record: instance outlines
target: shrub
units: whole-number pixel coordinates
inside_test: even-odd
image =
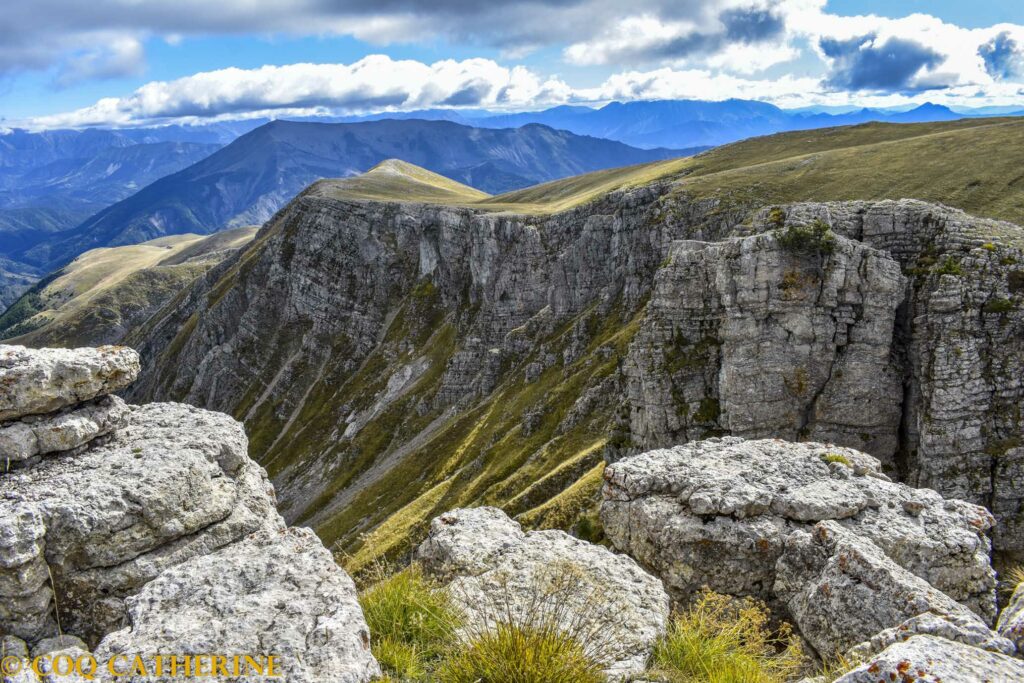
[[[767,219],[767,223],[774,228],[780,229],[784,226],[786,218],[785,212],[780,207],[775,207],[770,210]]]
[[[378,580],[360,594],[360,601],[373,641],[373,652],[386,672],[402,679],[420,679],[454,643],[461,619],[448,594],[426,578],[418,565],[412,565],[403,571],[387,576],[383,569],[378,569]]]
[[[785,249],[794,253],[826,255],[833,253],[835,246],[835,235],[827,223],[819,219],[815,219],[810,225],[791,225],[783,229],[777,230],[776,234],[779,244]]]
[[[1007,277],[1008,288],[1011,293],[1016,293],[1024,291],[1024,270],[1014,270],[1009,273]]]
[[[934,272],[941,275],[944,274],[959,276],[963,274],[962,267],[958,260],[951,255],[947,255],[938,268],[936,268]]]
[[[851,462],[846,456],[836,453],[828,452],[821,455],[822,460],[827,463],[839,463],[847,466],[851,466]]]
[[[1008,299],[996,297],[990,300],[984,304],[982,310],[986,313],[994,313],[1003,314],[1012,311],[1015,307],[1014,303]]]
[[[803,653],[798,640],[786,624],[773,634],[768,627],[769,613],[764,605],[749,598],[741,600],[705,590],[691,608],[675,617],[666,635],[655,646],[652,661],[654,673],[673,683],[780,683],[796,676],[804,665]]]

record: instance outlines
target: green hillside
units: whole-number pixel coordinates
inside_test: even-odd
[[[191,283],[196,277],[251,240],[256,232],[256,227],[245,227],[206,236],[190,234],[161,238],[140,244],[91,250],[83,254],[63,269],[44,279],[27,292],[0,317],[0,340],[31,346],[81,346],[116,343],[132,328],[143,321]]]
[[[466,191],[440,192],[433,188],[424,192],[422,182],[378,183],[371,173],[355,179],[322,182],[323,192],[352,199],[407,200],[470,206],[484,210],[520,213],[555,213],[594,199],[609,192],[660,180],[678,180],[678,189],[700,198],[714,196],[733,202],[755,206],[782,202],[914,198],[951,205],[976,215],[1024,223],[1024,172],[1019,165],[1024,156],[1024,118],[1007,118],[912,124],[874,123],[837,128],[794,132],[755,138],[711,150],[700,155],[594,172],[498,195],[470,197]]]

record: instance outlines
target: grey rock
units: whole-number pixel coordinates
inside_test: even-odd
[[[784,550],[777,564],[774,592],[801,633],[823,659],[830,660],[887,629],[912,630],[916,628],[938,630],[972,644],[984,641],[991,649],[1012,654],[1015,650],[1013,644],[990,631],[977,615],[894,562],[874,543],[834,521],[818,523],[811,531],[796,531],[786,539]],[[927,613],[937,616],[931,620],[906,621]],[[892,633],[880,636],[878,645],[889,639],[903,639]],[[870,646],[857,648],[857,654],[870,653]],[[939,628],[934,622],[945,620]]]
[[[73,635],[65,634],[42,639],[32,647],[32,656],[34,657],[70,649],[79,649],[84,651],[88,651],[88,647],[83,640]]]
[[[1004,637],[1014,642],[1020,652],[1024,656],[1024,583],[1020,583],[1015,589],[1009,601],[1000,614],[997,624],[997,631]]]
[[[942,638],[928,635],[917,635],[904,642],[893,644],[878,655],[837,679],[835,683],[877,683],[881,681],[944,683],[976,683],[980,682],[1003,683],[1024,680],[1024,661],[1005,655],[992,652]]]
[[[528,623],[531,618],[552,619],[567,632],[583,636],[585,649],[600,659],[610,677],[617,678],[642,673],[656,638],[665,631],[669,610],[669,599],[660,581],[642,570],[632,559],[578,539],[560,531],[532,531],[524,534],[518,524],[494,508],[456,509],[434,520],[430,535],[418,549],[417,558],[427,571],[449,581],[448,590],[468,618],[463,634],[468,637],[501,622]]]
[[[111,346],[94,348],[30,350],[20,346],[0,345],[0,422],[27,415],[48,413],[123,389],[135,380],[139,372],[140,363],[138,354],[130,348]]]
[[[147,661],[161,653],[191,654],[228,653],[275,654],[282,679],[294,683],[364,683],[381,673],[370,651],[370,636],[357,599],[355,585],[310,529],[293,528],[259,533],[212,553],[196,556],[165,571],[128,600],[128,626],[105,637],[95,652],[101,662],[119,654],[142,656]],[[229,677],[218,680],[249,680]]]
[[[432,574],[442,579],[449,579],[457,575],[474,576],[493,568],[492,557],[503,550],[521,545],[526,535],[519,523],[511,519],[501,510],[491,507],[478,507],[453,510],[442,514],[432,520],[428,537],[417,547],[416,558]]]
[[[728,436],[640,454],[610,465],[606,470],[601,515],[605,533],[619,551],[626,552],[661,577],[675,597],[682,599],[704,586],[724,593],[772,599],[777,563],[789,534],[829,519],[877,544],[894,562],[970,608],[990,624],[995,618],[995,575],[989,561],[989,541],[985,534],[995,522],[985,509],[963,501],[945,500],[935,492],[888,481],[880,472],[879,460],[851,449],[816,443],[790,443],[779,440],[745,440]]]
[[[108,443],[74,456],[53,456],[30,468],[15,470],[3,476],[0,502],[0,628],[32,641],[53,634],[51,575],[62,601],[58,606],[64,628],[94,642],[124,618],[123,597],[132,594],[166,568],[194,556],[208,553],[263,528],[280,529],[284,525],[275,511],[273,493],[263,470],[246,456],[247,441],[240,425],[229,417],[179,404],[155,404],[133,408],[128,425]]]
[[[129,412],[128,406],[117,396],[107,396],[52,415],[44,416],[27,416],[18,421],[0,427],[0,460],[21,461],[38,455],[73,450],[126,425]]]
[[[983,649],[1010,655],[1017,654],[1017,649],[1012,641],[990,629],[972,613],[939,614],[927,612],[910,618],[897,626],[880,631],[868,640],[853,647],[847,654],[847,658],[853,661],[861,661],[883,650],[891,644],[904,641],[915,635],[932,635]]]

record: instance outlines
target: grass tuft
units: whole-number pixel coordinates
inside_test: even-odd
[[[448,594],[425,576],[419,566],[415,564],[388,577],[385,567],[376,570],[380,578],[361,593],[359,599],[373,639],[373,652],[386,673],[401,680],[420,680],[454,644],[461,619]]]
[[[848,466],[853,466],[848,458],[841,454],[830,452],[826,452],[819,457],[826,463],[839,463]]]
[[[520,624],[502,623],[494,629],[478,635],[462,649],[444,662],[435,676],[439,683],[600,683],[606,680],[599,665],[587,655],[582,645],[574,638],[549,624]]]
[[[752,599],[741,600],[705,590],[691,608],[675,617],[665,637],[656,645],[652,660],[654,672],[664,680],[673,683],[780,683],[795,677],[804,665],[804,656],[799,641],[786,624],[773,633],[769,627],[769,612],[764,605]]]

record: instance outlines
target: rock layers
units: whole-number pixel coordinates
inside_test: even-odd
[[[0,631],[34,644],[57,633],[58,628],[81,637],[99,653],[152,654],[174,645],[179,654],[235,651],[239,654],[279,653],[289,681],[368,681],[378,670],[369,649],[369,638],[352,582],[310,532],[288,529],[276,511],[273,491],[262,468],[249,459],[242,426],[227,416],[171,402],[133,407],[105,394],[129,384],[138,372],[138,355],[124,348],[31,351],[18,347],[0,347],[0,402],[6,422],[0,425],[0,434],[32,433],[36,441],[0,440],[6,450],[27,442],[37,444],[27,460],[13,454],[14,466],[0,477]],[[73,435],[60,442],[71,449],[50,448],[46,432]],[[242,624],[263,624],[259,636],[246,637]]]
[[[691,198],[669,180],[606,194],[560,213],[521,215],[462,207],[353,199],[318,184],[269,221],[251,248],[213,270],[131,337],[148,359],[133,396],[143,400],[180,400],[229,413],[246,424],[256,458],[271,471],[286,519],[309,524],[328,540],[361,557],[367,537],[392,556],[408,550],[432,517],[445,511],[436,486],[443,481],[453,504],[493,504],[552,526],[571,487],[605,460],[713,436],[827,441],[872,454],[891,478],[990,508],[999,523],[991,533],[997,550],[1024,553],[1024,438],[1019,407],[1024,399],[1024,257],[1022,228],[911,200],[758,207]]]
[[[727,436],[633,456],[608,467],[601,515],[607,537],[620,549],[656,571],[677,595],[686,595],[704,586],[729,594],[771,597],[776,580],[776,566],[791,532],[810,529],[815,523],[829,519],[872,541],[901,566],[961,602],[991,623],[995,616],[995,575],[990,565],[987,532],[995,522],[985,508],[956,500],[945,500],[935,492],[889,481],[876,458],[854,450],[814,443],[792,443],[776,440],[747,441]]]

